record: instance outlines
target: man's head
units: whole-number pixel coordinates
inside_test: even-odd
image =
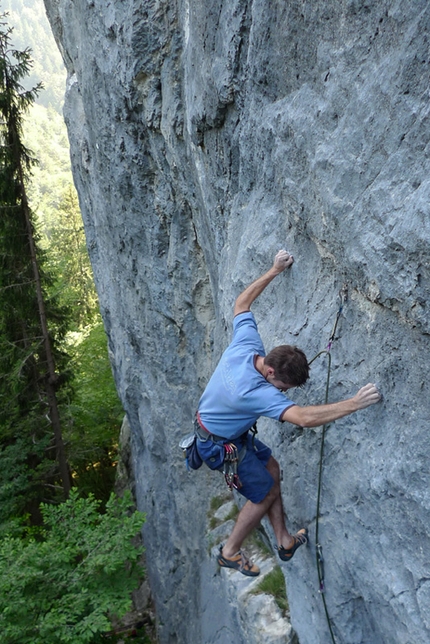
[[[302,386],[309,377],[309,365],[306,356],[303,351],[294,346],[288,345],[281,345],[271,350],[264,359],[264,363],[269,370],[270,377],[266,379],[280,389]],[[278,383],[283,383],[287,387],[278,387]]]

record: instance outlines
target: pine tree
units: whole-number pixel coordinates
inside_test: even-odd
[[[64,357],[59,349],[59,341],[65,332],[66,316],[47,295],[51,279],[44,269],[45,259],[39,246],[33,215],[28,203],[26,188],[34,161],[22,141],[22,123],[24,115],[40,90],[40,85],[26,91],[20,83],[32,67],[29,50],[14,51],[10,43],[10,31],[2,15],[0,25],[0,410],[0,465],[0,512],[0,521],[9,515],[18,514],[25,510],[35,513],[40,501],[50,499],[60,483],[66,498],[70,490],[70,476],[61,431],[58,397],[63,381],[58,368]]]

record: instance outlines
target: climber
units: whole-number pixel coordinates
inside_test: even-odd
[[[197,449],[203,461],[212,469],[225,470],[224,461],[227,453],[235,466],[227,482],[248,499],[239,514],[232,532],[225,544],[220,546],[218,562],[221,567],[233,568],[248,576],[257,576],[260,570],[241,550],[242,542],[266,514],[271,522],[277,542],[278,555],[282,561],[289,561],[297,549],[308,541],[308,530],[302,527],[294,536],[287,530],[280,488],[280,468],[269,447],[251,435],[250,430],[260,415],[303,427],[316,427],[335,420],[376,403],[381,399],[375,384],[364,385],[353,397],[336,403],[302,407],[289,400],[282,392],[304,384],[309,376],[309,367],[305,354],[298,348],[287,345],[278,346],[266,355],[254,317],[250,310],[251,305],[273,279],[293,264],[294,258],[285,250],[279,250],[272,267],[243,291],[236,300],[234,309],[233,340],[224,353],[200,400],[196,419]]]

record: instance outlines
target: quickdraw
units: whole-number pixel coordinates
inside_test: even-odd
[[[230,490],[236,489],[237,490],[241,488],[242,484],[238,475],[237,471],[239,460],[239,455],[238,450],[235,444],[231,443],[224,444],[225,453],[223,473],[224,474],[226,483]]]
[[[246,440],[239,453],[237,446],[233,443],[228,443],[224,444],[225,452],[224,466],[223,471],[227,485],[231,491],[234,489],[239,490],[242,486],[238,473],[238,466],[243,459],[245,455],[247,447],[246,446]],[[257,422],[255,422],[253,426],[248,430],[252,435],[252,446],[254,450],[256,450],[255,441],[256,434],[258,433]]]
[[[319,543],[316,544],[317,561],[319,581],[319,593],[325,593],[324,570],[324,561],[322,553],[322,545]]]

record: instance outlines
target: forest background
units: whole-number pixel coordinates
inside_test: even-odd
[[[63,431],[75,483],[81,490],[94,493],[96,497],[106,501],[113,487],[119,434],[123,413],[115,388],[108,357],[107,342],[99,312],[97,298],[87,251],[81,215],[71,172],[67,132],[62,113],[66,76],[66,72],[47,20],[42,0],[2,0],[0,6],[1,12],[7,12],[7,24],[14,28],[11,37],[12,46],[20,51],[30,47],[33,66],[23,84],[28,89],[34,87],[40,82],[44,85],[34,104],[30,107],[24,123],[24,142],[38,162],[32,169],[32,179],[27,188],[30,205],[35,216],[41,246],[46,252],[48,267],[55,280],[54,287],[60,306],[65,306],[71,313],[65,340],[65,348],[71,359],[68,368],[73,374],[72,392],[62,410]]]
[[[118,450],[118,442],[123,411],[115,389],[108,356],[107,341],[100,315],[76,192],[72,180],[67,135],[62,113],[66,73],[47,20],[42,0],[0,0],[2,31],[12,28],[8,49],[31,50],[32,66],[21,82],[24,92],[42,83],[43,87],[25,115],[23,123],[23,143],[36,161],[25,187],[30,206],[35,235],[46,280],[44,286],[48,310],[54,311],[54,325],[58,336],[56,350],[64,369],[59,375],[61,390],[59,401],[62,434],[73,488],[70,496],[61,485],[53,458],[53,438],[49,439],[49,417],[36,418],[33,405],[26,424],[26,414],[17,415],[18,403],[6,399],[5,393],[17,391],[17,400],[24,395],[19,391],[21,370],[8,371],[8,337],[0,329],[2,400],[0,428],[0,628],[5,644],[72,642],[95,642],[110,629],[113,616],[124,614],[131,604],[131,593],[141,574],[136,565],[141,549],[130,541],[139,530],[145,517],[134,511],[130,495],[121,500],[113,496]],[[2,189],[2,219],[7,220],[6,187]],[[8,249],[3,240],[3,266],[7,266]],[[0,306],[3,292],[12,290],[10,285],[0,289]],[[2,150],[6,149],[6,138],[2,133]],[[44,427],[42,434],[37,434],[37,426]],[[55,317],[61,311],[61,324]]]

